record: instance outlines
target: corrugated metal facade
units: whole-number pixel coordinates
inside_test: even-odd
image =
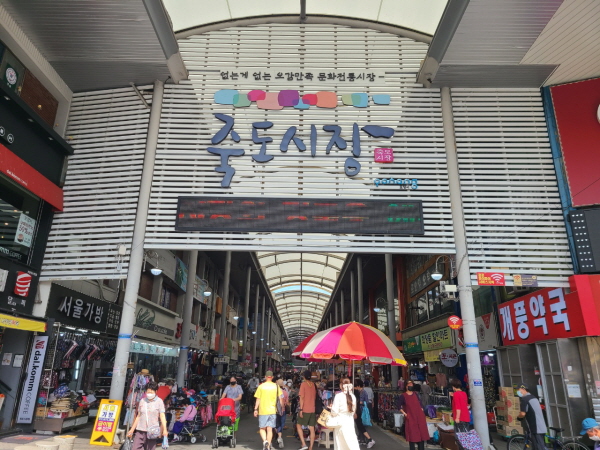
[[[190,82],[176,86],[166,86],[146,240],[148,248],[215,249],[227,247],[234,250],[348,252],[453,253],[454,249],[439,90],[424,89],[413,81],[428,46],[404,38],[371,30],[329,25],[271,25],[220,30],[180,40],[180,47],[190,73]],[[181,195],[220,195],[303,196],[318,198],[356,198],[379,197],[398,199],[420,199],[424,200],[425,236],[399,237],[312,234],[260,233],[230,234],[174,232],[177,197]],[[226,105],[214,105],[213,96],[219,89],[239,89],[241,93],[260,88],[274,92],[294,88],[304,93],[331,91],[339,93],[391,94],[391,105],[370,105],[365,108],[342,106],[332,109],[312,107],[304,111],[287,108],[277,111],[262,110],[253,105],[247,108],[236,108]],[[332,70],[364,71],[375,70],[385,74],[385,83],[297,81],[277,80],[255,82],[251,70],[248,78],[241,81],[222,80],[218,72],[229,68],[241,72],[254,68],[285,72],[295,68],[316,73]],[[243,140],[238,144],[227,138],[219,147],[245,148],[246,156],[230,159],[236,171],[230,188],[221,188],[222,175],[214,171],[220,158],[207,152],[211,138],[224,124],[214,117],[215,112],[235,117],[235,129]],[[362,132],[361,173],[351,179],[344,174],[344,162],[350,155],[353,123],[392,126],[396,134],[389,140],[369,138]],[[318,132],[317,156],[312,158],[309,151],[302,153],[292,144],[287,154],[279,151],[279,144],[288,127],[298,126],[296,135],[309,143],[310,125],[316,125]],[[260,146],[251,140],[252,122],[271,120],[275,126],[260,134],[274,138],[267,150],[275,159],[263,164],[254,162],[251,156],[258,153]],[[328,156],[324,150],[331,136],[321,128],[331,124],[342,126],[342,136],[349,144],[346,150],[333,149]],[[400,191],[398,186],[374,186],[374,178],[418,178],[419,190]],[[374,147],[394,147],[395,164],[380,164],[373,161]]]
[[[452,94],[461,186],[473,284],[476,284],[476,272],[485,271],[502,272],[506,274],[507,284],[512,284],[512,274],[537,274],[541,286],[568,286],[567,277],[573,273],[567,239],[540,92],[538,89],[454,89]]]
[[[75,152],[69,159],[67,175],[64,190],[64,211],[56,213],[47,246],[42,272],[42,279],[113,279],[126,277],[129,251],[131,244],[148,126],[149,110],[145,107],[132,88],[119,89],[79,94],[74,95],[69,120],[67,135]],[[121,269],[117,269],[117,248],[119,244],[126,245],[127,251]],[[146,102],[151,103],[152,86],[147,86]]]
[[[423,88],[413,82],[427,46],[395,35],[331,25],[272,25],[219,30],[179,41],[190,75],[190,81],[179,85],[166,85],[145,244],[146,248],[266,251],[373,252],[425,254],[454,253],[454,246],[439,90]],[[564,285],[572,271],[539,90],[454,89],[452,93],[472,278],[478,270],[540,275],[540,285]],[[130,244],[147,124],[148,112],[130,89],[76,96],[69,129],[76,152],[70,163],[66,192],[65,212],[57,216],[48,248],[43,277],[68,277],[115,278],[125,273],[115,273],[117,244]],[[178,195],[223,195],[256,196],[303,196],[315,198],[358,198],[423,199],[426,235],[401,237],[268,233],[175,232],[174,228]],[[302,111],[290,108],[274,111],[214,104],[214,93],[221,89],[264,89],[274,92],[290,88],[310,93],[325,89],[340,94],[356,92],[391,94],[391,105],[340,106],[334,109],[314,108]],[[219,71],[244,68],[286,71],[371,70],[386,74],[384,83],[350,85],[342,82],[255,81],[251,75],[242,82],[221,79]],[[220,159],[206,150],[222,123],[214,117],[215,112],[234,116],[241,143],[226,139],[218,147],[245,148],[245,156],[230,159],[236,173],[229,188],[221,188],[222,175],[214,171]],[[344,174],[344,161],[350,154],[352,123],[391,126],[396,132],[390,140],[362,137],[361,173],[351,179]],[[278,150],[283,135],[289,126],[298,126],[297,135],[308,144],[311,124],[318,127],[318,152],[314,158],[291,145],[287,154]],[[272,120],[274,126],[260,134],[274,139],[266,148],[275,159],[262,164],[251,159],[261,148],[251,140],[252,122]],[[322,125],[339,124],[349,149],[323,151],[331,135],[322,131]],[[402,191],[391,185],[374,186],[374,178],[418,178],[419,189]],[[376,164],[373,160],[373,147],[392,147],[395,151],[395,164]]]

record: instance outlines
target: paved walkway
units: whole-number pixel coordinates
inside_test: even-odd
[[[258,432],[257,419],[248,414],[243,412],[236,438],[237,442],[236,449],[262,450],[262,443]],[[408,450],[408,445],[404,439],[393,433],[382,429],[377,426],[372,426],[368,430],[376,443],[372,450],[387,450],[391,449]],[[99,450],[103,448],[111,448],[88,444],[92,429],[91,424],[86,427],[66,434],[77,436],[74,448],[76,450]],[[186,449],[210,450],[215,435],[215,425],[213,424],[203,430],[208,441],[202,443],[198,442],[194,444],[184,443],[171,444],[171,450]],[[15,443],[15,436],[0,440],[0,450],[11,450],[26,446],[34,446],[39,440],[32,442],[24,434],[22,444]],[[284,449],[295,450],[300,449],[300,441],[293,437],[291,420],[285,425],[289,428],[284,431]],[[323,449],[315,444],[314,450]],[[361,450],[366,450],[366,446],[361,446]],[[47,436],[52,441],[53,436]],[[277,444],[272,447],[277,450]],[[157,450],[161,449],[159,444]],[[11,442],[6,442],[8,438]]]

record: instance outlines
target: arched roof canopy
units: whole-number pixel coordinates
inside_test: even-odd
[[[318,0],[265,0],[250,2],[246,0],[162,0],[171,18],[174,31],[179,38],[233,26],[245,26],[269,23],[325,23],[374,29],[411,38],[423,42],[430,42],[445,9],[448,0],[371,0],[367,3],[363,0],[329,0],[325,2]]]

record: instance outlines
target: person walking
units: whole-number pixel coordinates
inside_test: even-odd
[[[283,409],[284,413],[281,415],[277,414],[276,427],[277,439],[278,445],[280,449],[284,448],[283,434],[283,430],[285,426],[288,405],[289,403],[289,394],[284,382],[283,379],[278,379],[276,383],[278,385],[280,394],[283,394]]]
[[[221,399],[226,398],[232,399],[235,401],[235,405],[236,421],[239,421],[241,412],[241,408],[240,403],[243,396],[243,389],[238,383],[236,378],[233,375],[230,379],[230,385],[226,386],[221,396]]]
[[[315,439],[315,427],[316,423],[315,404],[317,393],[316,385],[311,380],[312,375],[310,371],[306,369],[303,373],[304,380],[301,385],[299,391],[299,404],[297,420],[297,431],[302,445],[301,446],[300,450],[313,450],[313,447]],[[310,446],[306,445],[302,428],[303,425],[308,427],[310,435]]]
[[[271,441],[273,437],[273,430],[276,426],[277,408],[277,401],[283,402],[283,393],[278,396],[279,388],[273,381],[273,371],[267,371],[265,375],[266,381],[259,385],[255,393],[256,402],[254,409],[254,417],[258,418],[260,433],[263,443],[263,450],[270,450]]]
[[[455,429],[459,431],[468,431],[469,425],[471,421],[470,412],[469,413],[467,393],[462,390],[462,384],[459,379],[453,378],[450,383],[453,389],[452,404],[452,416],[455,423]]]
[[[334,429],[334,446],[335,450],[359,450],[359,444],[355,430],[355,418],[357,410],[357,402],[355,397],[352,392],[353,386],[348,378],[343,378],[340,382],[340,386],[341,392],[337,393],[334,398],[331,409],[331,415],[334,417],[339,417],[339,422],[341,426]]]
[[[369,410],[368,405],[368,395],[364,388],[364,384],[362,380],[356,380],[354,390],[358,392],[358,401],[356,414],[355,423],[360,435],[363,435],[366,439],[367,448],[370,449],[375,445],[375,441],[371,437],[366,428],[362,420],[362,413],[364,408],[368,408],[366,409]]]
[[[524,419],[528,425],[531,435],[533,450],[544,450],[545,446],[544,437],[547,429],[540,404],[538,399],[530,393],[528,388],[523,384],[518,387],[517,395],[520,397],[520,412],[517,419],[523,420]]]
[[[156,394],[158,387],[157,382],[149,382],[146,388],[146,396],[140,400],[134,421],[128,433],[129,439],[134,435],[132,450],[154,450],[157,444],[157,440],[160,436],[167,437],[168,433],[166,420],[164,403]],[[153,435],[157,428],[160,428],[160,432],[157,437]]]
[[[399,404],[401,413],[405,416],[405,437],[409,444],[410,450],[415,450],[415,444],[417,444],[419,450],[424,450],[425,441],[429,440],[430,438],[422,403],[418,395],[414,390],[414,382],[410,379],[406,384],[406,392],[401,395]]]

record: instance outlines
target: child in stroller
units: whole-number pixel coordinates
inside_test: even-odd
[[[219,401],[217,407],[217,413],[214,415],[217,422],[215,440],[214,438],[212,448],[218,448],[220,443],[228,443],[232,449],[236,446],[235,432],[237,428],[236,423],[235,403],[234,399],[224,398]]]

